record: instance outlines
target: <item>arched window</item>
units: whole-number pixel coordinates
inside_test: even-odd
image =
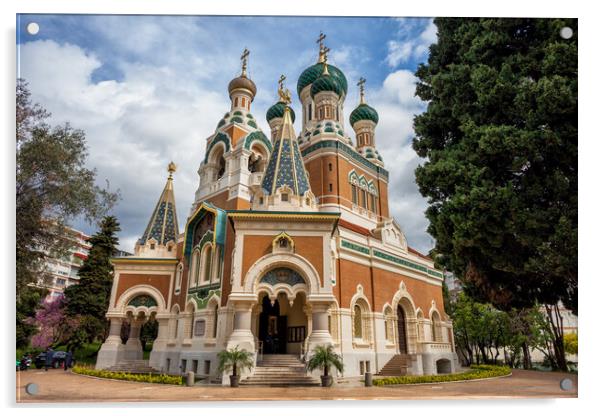
[[[213,311],[213,338],[216,338],[217,336],[218,317],[218,305],[216,304]]]
[[[354,338],[362,339],[363,337],[363,325],[362,310],[360,306],[356,304],[354,307],[354,313],[353,320],[354,328],[353,326],[354,332]]]
[[[183,267],[184,267],[182,263],[180,263],[177,268],[176,275],[175,288],[175,292],[178,294],[181,288],[181,284],[183,271]]]
[[[203,248],[201,259],[202,272],[201,277],[203,282],[210,281],[211,275],[211,258],[212,253],[211,244],[206,244]]]
[[[353,204],[357,204],[358,202],[358,190],[356,185],[352,185],[352,200]]]
[[[312,105],[313,104],[309,103],[308,108],[308,121],[312,120]]]
[[[236,108],[238,105],[238,97],[236,97],[235,100],[234,104]]]
[[[366,202],[367,197],[366,197],[367,195],[365,190],[361,189],[361,206],[364,208],[368,207],[367,206],[367,200]]]
[[[423,318],[424,320],[423,314],[421,310],[420,309],[417,313],[418,340],[420,341],[424,340],[424,327]]]
[[[246,99],[244,96],[242,99],[242,106],[245,107],[246,107]]]
[[[432,340],[436,342],[441,342],[442,340],[441,327],[441,321],[438,312],[434,311],[433,311],[431,319],[431,324]]]
[[[385,336],[385,339],[389,342],[393,343],[394,341],[394,318],[392,310],[388,305],[384,313]]]
[[[198,282],[198,277],[200,262],[200,253],[198,249],[195,249],[192,256],[191,265],[189,273],[189,287],[191,288],[197,286]]]

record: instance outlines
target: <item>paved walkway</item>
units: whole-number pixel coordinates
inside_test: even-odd
[[[237,389],[218,386],[200,386],[190,387],[150,384],[91,378],[58,370],[43,371],[31,370],[17,373],[17,383],[16,398],[19,403],[62,402],[91,402],[114,401],[126,402],[147,401],[249,401],[272,400],[350,400],[365,399],[388,400],[454,399],[519,398],[577,398],[577,379],[575,375],[518,370],[514,370],[512,376],[496,379],[426,385],[375,387],[368,388],[355,386],[327,388],[315,387],[283,388],[271,388],[241,387]],[[569,377],[573,382],[573,390],[564,392],[559,386],[562,379]],[[37,383],[39,392],[32,397],[25,392],[25,386],[29,383]]]

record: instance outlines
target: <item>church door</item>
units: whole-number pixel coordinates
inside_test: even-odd
[[[400,354],[407,354],[407,348],[406,327],[406,323],[405,314],[402,307],[399,304],[397,309],[398,327],[398,339]]]

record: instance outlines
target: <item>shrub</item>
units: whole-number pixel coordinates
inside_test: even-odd
[[[105,370],[98,370],[81,366],[75,366],[72,371],[77,374],[79,374],[97,377],[119,380],[164,384],[183,385],[183,380],[181,376],[174,376],[163,374],[137,374],[122,372],[113,372]]]
[[[473,365],[469,371],[463,373],[419,376],[405,376],[374,379],[372,384],[379,386],[401,384],[409,384],[432,383],[470,380],[503,376],[511,374],[510,368],[505,366],[485,365]]]

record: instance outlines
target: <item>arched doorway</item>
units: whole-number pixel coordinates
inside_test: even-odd
[[[405,313],[401,305],[398,305],[397,310],[397,315],[398,323],[397,321],[398,333],[398,341],[400,354],[407,354],[407,345],[406,322],[406,318]]]
[[[286,353],[286,344],[287,316],[280,316],[280,304],[277,298],[272,304],[268,296],[264,296],[262,302],[262,311],[259,317],[259,331],[258,338],[263,344],[263,352],[266,354],[271,354]]]
[[[300,354],[308,334],[308,321],[307,312],[305,308],[306,303],[304,294],[299,294],[291,304],[285,293],[280,292],[276,299],[272,300],[268,294],[264,292],[259,297],[259,304],[261,307],[261,311],[258,316],[258,320],[256,330],[257,338],[262,344],[262,350],[264,354]]]

